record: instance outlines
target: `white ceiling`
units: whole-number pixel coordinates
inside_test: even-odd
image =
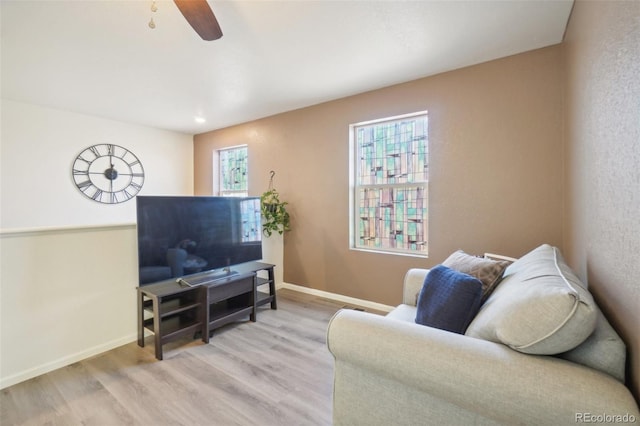
[[[196,35],[172,1],[156,1],[158,12],[151,13],[151,0],[1,1],[1,86],[3,98],[192,134],[199,133],[395,84],[561,42],[574,0],[448,1],[318,1],[296,0],[272,1],[209,1],[225,35],[220,40],[205,42]],[[157,26],[152,30],[147,25],[152,16]],[[206,119],[206,123],[196,123],[195,115]]]

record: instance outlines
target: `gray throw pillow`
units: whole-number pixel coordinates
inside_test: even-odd
[[[473,276],[482,282],[482,303],[486,300],[494,290],[501,280],[504,272],[511,262],[505,261],[499,261],[470,255],[461,250],[458,250],[450,255],[442,264],[450,268],[469,275]]]

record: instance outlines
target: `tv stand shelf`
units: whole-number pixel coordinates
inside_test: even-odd
[[[190,310],[190,309],[198,307],[201,304],[198,302],[186,301],[180,298],[172,299],[165,300],[163,304],[160,307],[160,317],[163,318],[171,315]],[[148,312],[153,313],[153,301],[150,299],[144,302],[144,309]]]
[[[194,320],[184,319],[178,316],[176,316],[164,322],[162,326],[163,328],[163,335],[162,337],[163,343],[173,340],[172,337],[178,337],[182,336],[182,331],[187,330],[196,332],[200,326],[200,322]],[[155,327],[153,319],[147,319],[145,322],[145,328],[149,329],[150,331],[155,332]]]
[[[269,303],[272,309],[277,309],[274,274],[274,265],[260,262],[250,262],[232,267],[235,273],[206,281],[206,273],[190,276],[195,279],[205,278],[202,285],[192,287],[180,285],[174,279],[138,287],[138,346],[144,347],[145,328],[154,334],[155,353],[157,360],[162,360],[162,345],[179,338],[200,333],[204,342],[208,344],[212,330],[227,324],[247,317],[255,323],[257,307]],[[258,290],[258,286],[268,285],[268,293]]]

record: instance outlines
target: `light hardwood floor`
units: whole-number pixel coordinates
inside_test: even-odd
[[[4,389],[0,396],[0,422],[1,426],[18,425],[190,425],[331,425],[332,401],[333,359],[326,347],[326,330],[330,317],[345,304],[289,290],[279,290],[278,295],[278,310],[259,308],[257,322],[241,321],[216,330],[209,344],[190,339],[164,345],[164,362],[154,358],[152,336],[146,338],[145,349],[131,343],[102,354]]]

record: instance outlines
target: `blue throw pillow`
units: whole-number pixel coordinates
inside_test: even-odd
[[[418,297],[416,323],[457,333],[463,334],[470,323],[479,311],[482,295],[482,282],[474,277],[457,271],[442,265],[438,265],[431,270],[426,277]]]

